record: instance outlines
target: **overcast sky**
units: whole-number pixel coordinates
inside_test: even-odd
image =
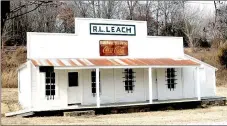
[[[199,8],[203,13],[212,16],[209,14],[212,14],[213,15],[215,11],[214,4],[214,2],[212,1],[190,1],[186,2],[190,5],[191,5],[196,8]]]

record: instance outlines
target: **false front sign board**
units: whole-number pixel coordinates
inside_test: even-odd
[[[100,56],[127,56],[128,54],[128,41],[122,40],[100,40]]]
[[[135,25],[118,24],[106,24],[94,23],[90,23],[90,34],[93,35],[91,34],[100,35],[126,35],[135,36],[136,34],[136,30]]]

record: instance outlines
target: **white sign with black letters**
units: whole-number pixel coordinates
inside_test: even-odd
[[[118,24],[111,24],[95,23],[90,23],[90,34],[101,35],[126,35],[135,36],[136,34],[136,30],[135,25]]]

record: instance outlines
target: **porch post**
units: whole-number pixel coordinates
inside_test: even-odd
[[[196,73],[197,77],[196,80],[197,90],[197,94],[198,100],[201,100],[200,91],[200,76],[199,67],[196,67]]]
[[[152,68],[150,67],[149,66],[148,73],[149,87],[149,103],[152,103],[153,96],[151,95],[153,94],[152,91]]]
[[[96,99],[97,107],[100,107],[100,99],[99,86],[100,86],[99,83],[100,82],[99,77],[99,68],[96,68]]]

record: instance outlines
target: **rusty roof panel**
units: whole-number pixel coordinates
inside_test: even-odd
[[[199,65],[199,64],[188,59],[177,59],[177,60],[169,58],[123,58],[119,59],[121,58],[110,59],[106,58],[107,59],[96,58],[98,59],[33,59],[31,60],[34,65],[37,66],[78,66],[85,66],[83,67],[90,66],[180,66],[195,65]]]

